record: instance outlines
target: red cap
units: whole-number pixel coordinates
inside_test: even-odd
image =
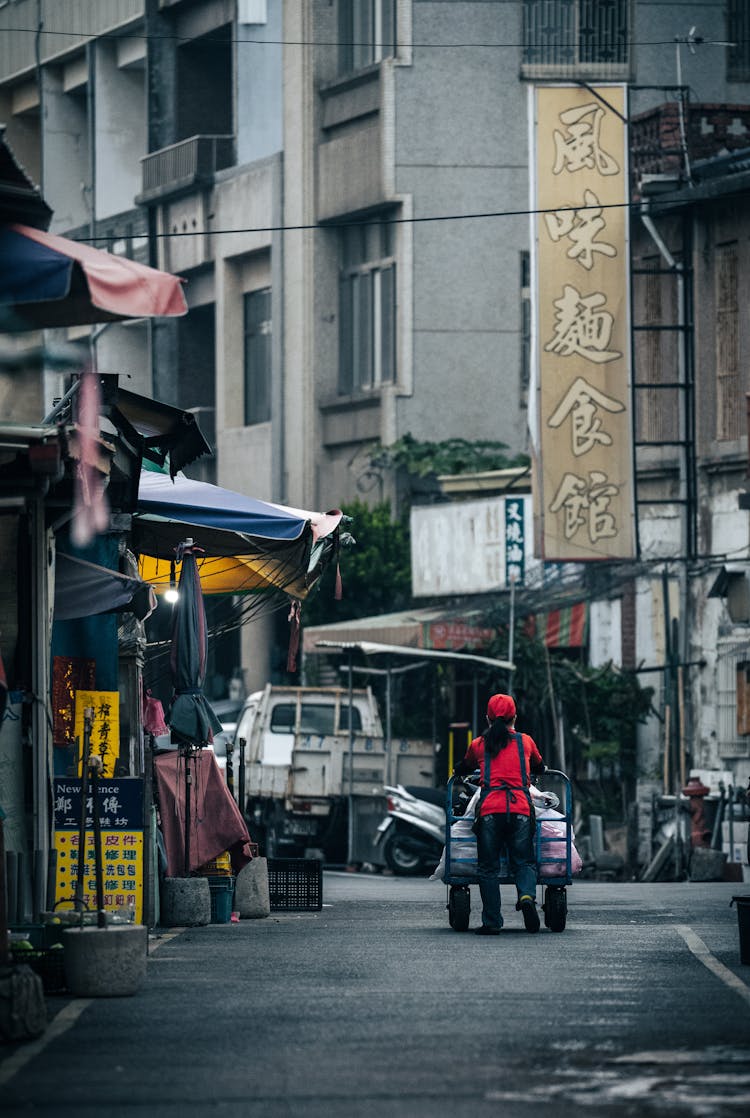
[[[513,698],[509,695],[505,694],[495,694],[490,698],[487,708],[487,716],[491,722],[499,718],[505,721],[510,721],[516,714],[516,705]]]

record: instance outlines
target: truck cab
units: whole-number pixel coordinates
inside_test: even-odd
[[[312,854],[331,862],[346,861],[361,834],[361,848],[368,847],[383,808],[383,790],[391,771],[408,777],[410,783],[432,783],[434,755],[431,743],[392,742],[389,752],[376,701],[370,688],[300,687],[268,684],[263,691],[251,694],[245,701],[235,734],[234,763],[243,767],[243,808],[253,837],[269,857]]]

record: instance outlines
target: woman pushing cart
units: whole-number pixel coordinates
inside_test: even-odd
[[[516,706],[511,695],[494,694],[487,706],[487,729],[472,742],[448,784],[446,810],[446,846],[444,879],[449,886],[449,920],[455,930],[467,930],[470,909],[469,884],[478,881],[482,902],[482,921],[474,933],[486,936],[498,935],[503,925],[500,897],[500,881],[515,883],[518,898],[516,908],[520,910],[527,933],[538,933],[540,925],[535,896],[539,879],[554,876],[554,885],[547,888],[543,907],[546,925],[554,931],[564,930],[566,907],[565,885],[570,884],[572,832],[570,813],[570,784],[561,772],[566,788],[564,858],[549,856],[544,843],[556,840],[558,850],[561,843],[559,834],[552,839],[544,835],[541,821],[537,822],[530,782],[531,776],[549,772],[532,737],[515,730]],[[474,870],[470,835],[461,835],[462,851],[460,855],[450,848],[454,845],[453,780],[470,774],[479,768],[480,791],[472,830],[476,836],[476,861]],[[501,862],[501,854],[506,854],[507,862]]]

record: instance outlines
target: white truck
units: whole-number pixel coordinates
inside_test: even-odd
[[[371,861],[373,836],[385,812],[384,785],[398,783],[419,786],[434,786],[435,744],[426,741],[386,740],[376,701],[370,688],[349,690],[337,687],[300,687],[269,684],[246,699],[237,723],[232,754],[235,792],[253,838],[268,857],[318,856],[331,863]]]

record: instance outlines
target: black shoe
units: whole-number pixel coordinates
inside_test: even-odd
[[[529,896],[524,896],[519,900],[518,905],[521,911],[526,931],[530,933],[535,933],[539,931],[540,927],[540,922],[534,899]]]
[[[474,930],[474,934],[479,935],[492,936],[496,936],[500,934],[500,928],[487,925],[481,925]]]

